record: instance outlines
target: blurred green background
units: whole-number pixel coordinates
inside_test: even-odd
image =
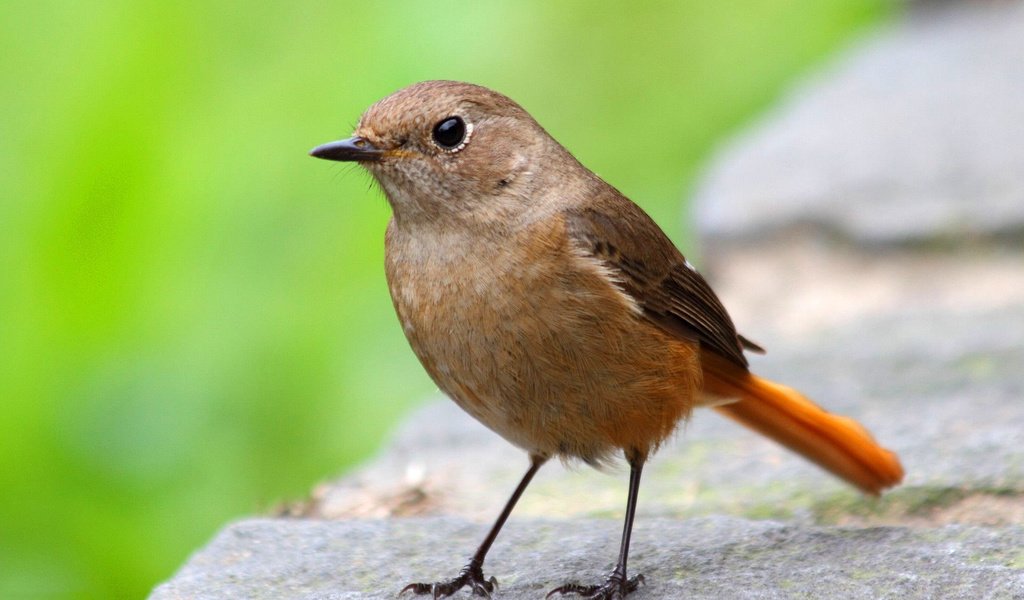
[[[836,0],[640,3],[544,2],[284,2],[105,0],[62,2],[8,0],[0,5],[0,573],[0,598],[139,598],[168,576],[225,521],[301,497],[319,480],[336,475],[377,449],[390,425],[432,389],[397,327],[382,274],[382,237],[388,206],[358,170],[307,158],[309,147],[347,135],[365,106],[405,84],[432,78],[463,79],[491,86],[515,98],[586,164],[643,205],[686,248],[681,200],[694,173],[718,140],[767,105],[798,74],[892,11],[889,2]]]

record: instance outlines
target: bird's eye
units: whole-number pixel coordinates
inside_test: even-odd
[[[437,123],[433,129],[432,136],[435,143],[443,149],[451,151],[459,148],[465,142],[467,135],[467,127],[463,119],[457,116],[452,116],[444,119]]]

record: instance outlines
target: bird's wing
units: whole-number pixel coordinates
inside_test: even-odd
[[[573,242],[586,253],[602,261],[617,276],[624,291],[634,298],[643,311],[644,316],[658,326],[674,335],[698,342],[746,369],[748,363],[743,354],[744,349],[763,352],[761,348],[738,334],[726,310],[707,282],[687,261],[653,220],[640,207],[618,194],[614,198],[565,211],[565,220],[568,233]]]

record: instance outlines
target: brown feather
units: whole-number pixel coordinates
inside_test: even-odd
[[[683,339],[698,340],[745,369],[748,364],[743,354],[744,346],[763,352],[759,347],[738,335],[728,313],[707,282],[687,261],[653,220],[640,208],[609,186],[604,194],[586,207],[570,209],[566,216],[570,233],[596,257],[606,262],[620,278],[626,291],[635,298],[647,318],[658,326]]]

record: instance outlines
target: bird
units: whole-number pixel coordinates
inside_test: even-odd
[[[359,163],[383,190],[392,212],[385,234],[385,273],[393,305],[410,346],[437,387],[475,419],[529,455],[529,467],[476,552],[454,578],[406,585],[400,592],[446,598],[465,587],[473,594],[490,597],[498,581],[483,574],[484,559],[515,505],[540,467],[552,458],[603,468],[624,459],[630,472],[622,536],[615,566],[603,581],[591,584],[568,582],[547,594],[606,599],[626,597],[645,580],[626,569],[641,474],[646,461],[698,407],[710,407],[796,452],[871,496],[902,481],[903,469],[896,454],[881,447],[857,421],[829,413],[795,390],[752,374],[745,352],[764,353],[760,346],[740,334],[711,286],[644,210],[584,166],[515,101],[486,87],[463,82],[435,80],[413,84],[384,97],[364,111],[351,137],[317,146],[309,154],[320,159]]]

